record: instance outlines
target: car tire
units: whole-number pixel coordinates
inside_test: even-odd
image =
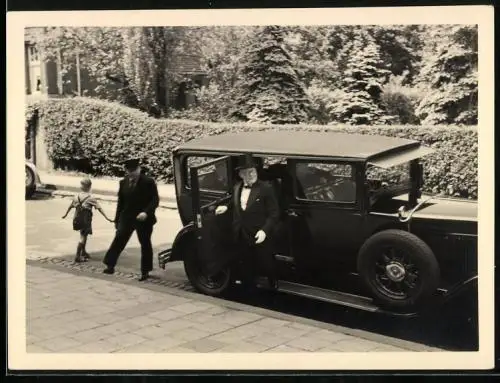
[[[36,190],[36,186],[35,175],[33,171],[29,166],[25,166],[25,199],[29,199],[32,197]]]
[[[391,229],[376,233],[365,242],[359,252],[357,265],[359,274],[372,295],[375,302],[386,309],[393,310],[416,310],[433,295],[438,287],[440,279],[440,268],[433,252],[427,244],[415,235],[402,230],[395,230]]]
[[[203,294],[211,296],[223,296],[228,290],[232,283],[231,271],[229,267],[224,270],[214,278],[208,278],[203,274],[196,246],[196,242],[187,244],[184,254],[184,269],[189,281],[197,291]]]

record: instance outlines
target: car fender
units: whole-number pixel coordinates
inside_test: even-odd
[[[29,161],[25,161],[25,165],[31,170],[32,170],[33,174],[34,174],[35,180],[36,185],[40,185],[41,183],[41,181],[36,167],[33,163]]]
[[[183,252],[186,241],[192,241],[196,240],[195,235],[195,227],[193,222],[190,222],[181,229],[177,234],[173,242],[172,247],[172,252],[171,256],[170,261],[178,261],[183,260]]]

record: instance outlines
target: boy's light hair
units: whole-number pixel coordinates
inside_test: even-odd
[[[91,189],[92,183],[90,179],[91,178],[85,177],[87,178],[82,179],[80,183],[81,183],[81,185],[82,189],[87,190]]]

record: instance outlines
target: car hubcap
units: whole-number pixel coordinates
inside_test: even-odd
[[[394,282],[398,282],[402,281],[405,277],[406,273],[406,271],[403,265],[398,262],[392,262],[386,266],[386,273],[389,278]]]
[[[413,294],[413,290],[419,285],[420,281],[418,268],[412,261],[409,255],[399,249],[391,248],[387,248],[382,251],[380,256],[375,265],[375,283],[379,291],[393,299],[407,299]]]
[[[222,287],[225,283],[225,281],[227,277],[227,273],[223,272],[221,272],[216,275],[212,276],[202,276],[202,281],[205,286],[211,289],[214,289]]]

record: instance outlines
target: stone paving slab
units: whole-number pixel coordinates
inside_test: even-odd
[[[27,352],[117,353],[146,352],[189,352],[193,353],[234,352],[301,352],[410,351],[405,348],[372,341],[291,320],[278,319],[255,313],[230,308],[193,298],[176,296],[167,292],[152,291],[141,286],[121,283],[83,275],[76,275],[35,265],[27,264]],[[116,299],[108,302],[106,293],[112,295]],[[149,299],[138,299],[145,296]]]

